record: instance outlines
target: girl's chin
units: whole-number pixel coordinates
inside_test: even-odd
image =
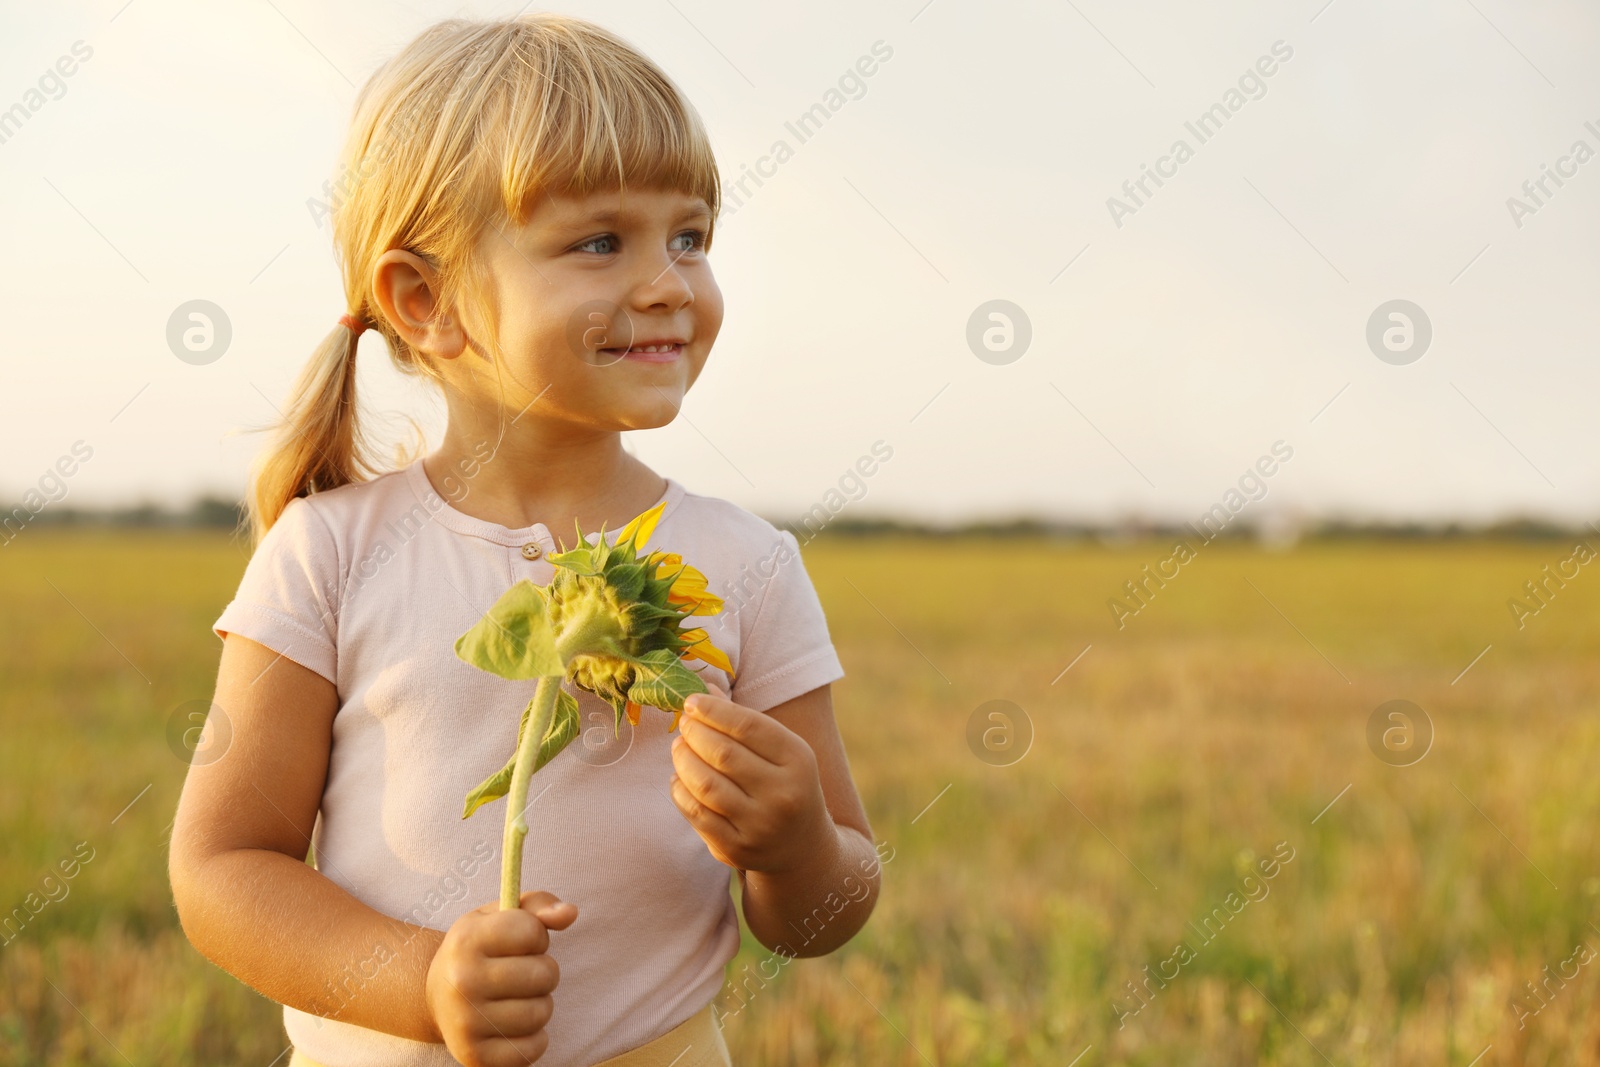
[[[658,428],[669,424],[677,417],[683,405],[684,396],[681,390],[675,389],[663,388],[654,403],[635,403],[624,406],[618,409],[623,419],[636,429]]]
[[[679,390],[663,389],[664,396],[651,399],[636,397],[621,399],[596,398],[592,403],[566,405],[559,415],[545,414],[545,420],[553,417],[562,421],[609,429],[634,429],[653,428],[666,425],[677,417],[683,405],[683,396]],[[534,418],[539,410],[535,405],[518,422],[518,427]]]

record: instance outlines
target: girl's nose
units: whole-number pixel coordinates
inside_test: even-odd
[[[635,305],[641,307],[655,307],[661,304],[672,310],[690,304],[694,298],[693,287],[678,263],[684,253],[671,253],[647,267],[650,273],[637,288],[634,295]]]

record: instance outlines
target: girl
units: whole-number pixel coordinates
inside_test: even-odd
[[[719,205],[718,171],[700,119],[661,69],[615,36],[585,21],[542,15],[495,22],[449,21],[431,27],[377,72],[360,93],[332,209],[348,310],[302,373],[276,443],[257,467],[250,499],[259,545],[215,630],[224,639],[215,706],[178,806],[169,866],[185,934],[205,956],[282,1005],[295,1066],[729,1064],[712,1004],[741,938],[729,878],[737,870],[744,918],[757,940],[783,957],[829,953],[860,929],[876,903],[880,865],[833,718],[829,684],[844,675],[794,536],[737,507],[657,475],[622,447],[620,432],[669,424],[703,368],[722,321],[721,297],[706,258]],[[669,715],[651,707],[617,736],[609,704],[578,690],[585,735],[537,775],[528,804],[521,907],[500,911],[497,900],[504,808],[462,819],[465,794],[507,760],[533,683],[508,683],[456,660],[452,645],[516,579],[549,582],[555,532],[614,530],[659,503],[664,508],[647,547],[682,554],[727,598],[705,629],[733,670],[708,666],[674,738]],[[375,328],[402,369],[426,375],[443,391],[449,422],[438,451],[388,474],[373,469],[355,417],[356,336]]]

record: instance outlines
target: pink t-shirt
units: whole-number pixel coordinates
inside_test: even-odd
[[[338,688],[328,774],[311,844],[317,869],[368,906],[417,925],[446,930],[461,914],[497,897],[506,799],[490,802],[463,821],[464,797],[512,756],[519,718],[537,683],[505,681],[457,660],[452,645],[515,580],[549,583],[556,541],[543,523],[515,531],[459,512],[433,489],[418,460],[398,472],[292,501],[258,547],[214,630],[249,637],[330,680]],[[581,909],[572,927],[552,933],[552,952],[562,969],[543,1067],[580,1067],[648,1042],[715,999],[740,939],[728,867],[718,862],[671,800],[670,714],[649,706],[614,738],[615,713],[602,699],[568,684],[579,700],[584,733],[531,780],[522,888],[551,892]],[[702,625],[735,668],[732,687],[722,670],[691,660],[711,690],[761,712],[844,676],[795,537],[732,503],[693,493],[669,477],[663,514],[645,549],[675,552],[702,572],[726,606]],[[294,1046],[325,1067],[446,1067],[457,1062],[442,1045],[418,1042],[284,1007],[285,1029]],[[399,947],[377,945],[324,984],[338,1004],[353,998]],[[571,548],[575,530],[557,531]]]

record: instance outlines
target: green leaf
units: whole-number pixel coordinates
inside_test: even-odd
[[[627,610],[643,623],[651,620],[674,619],[674,626],[685,617],[680,610],[669,607],[659,607],[655,604],[641,600],[628,605]]]
[[[579,735],[580,713],[577,697],[563,689],[558,692],[557,704],[554,717],[534,769],[537,770],[559,753],[564,746]]]
[[[653,706],[665,711],[681,711],[687,696],[708,691],[703,681],[697,673],[687,668],[675,654],[668,650],[655,650],[640,658],[635,667],[636,678],[627,695],[634,703]]]
[[[633,661],[645,672],[655,674],[670,668],[673,663],[677,661],[677,656],[668,650],[662,649],[654,649]]]
[[[558,692],[556,708],[533,767],[535,773],[548,763],[578,735],[580,723],[578,702],[573,695],[563,689]],[[479,806],[508,795],[515,769],[516,755],[515,750],[507,764],[468,794],[462,819],[470,817]],[[534,706],[531,700],[522,715],[518,730],[519,750]]]
[[[503,768],[487,779],[467,795],[462,819],[469,817],[482,805],[504,796],[509,792],[510,784],[514,771],[514,759]]]
[[[559,657],[548,617],[543,591],[526,578],[512,586],[477,623],[457,640],[454,651],[461,660],[488,672],[510,680],[521,680],[564,675],[565,668]]]
[[[614,737],[620,738],[620,727],[626,716],[626,706],[628,698],[624,696],[608,697],[604,698],[611,704],[615,713]]]
[[[612,568],[608,576],[608,582],[614,588],[619,599],[625,603],[636,600],[643,592],[645,580],[645,569],[641,564],[622,564]]]
[[[585,547],[552,554],[546,557],[550,563],[582,576],[592,576],[599,573],[592,548]]]

